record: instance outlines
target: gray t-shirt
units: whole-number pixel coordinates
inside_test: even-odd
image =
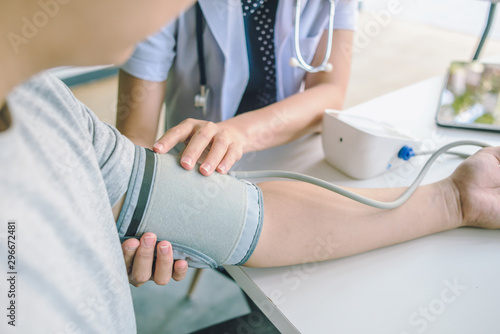
[[[41,73],[15,89],[7,99],[13,123],[8,130],[0,133],[0,260],[2,271],[0,287],[0,333],[136,333],[132,300],[119,240],[111,208],[126,191],[131,173],[134,155],[134,145],[114,128],[102,122],[86,107],[77,101],[65,85],[47,73]],[[15,222],[15,266],[8,262],[8,222]],[[7,323],[12,319],[9,308],[13,299],[15,303],[15,328]],[[9,296],[8,291],[14,291],[15,297]]]

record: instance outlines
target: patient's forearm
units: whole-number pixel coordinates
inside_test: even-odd
[[[286,181],[261,183],[259,187],[231,176],[216,173],[208,177],[201,175],[197,170],[187,171],[181,167],[176,156],[166,154],[160,155],[136,146],[136,159],[125,203],[117,223],[120,237],[136,237],[148,232],[156,233],[159,240],[171,241],[175,259],[186,259],[191,266],[206,267],[216,267],[221,265],[278,266],[338,258],[397,243],[457,227],[461,224],[457,195],[450,179],[419,188],[406,204],[396,209],[390,210],[376,209],[356,202],[324,189],[307,183]],[[355,189],[362,195],[383,201],[393,200],[400,195],[403,189]],[[327,252],[318,250],[318,245],[326,245]]]
[[[459,227],[461,220],[455,195],[448,179],[435,184],[420,187],[407,203],[397,209],[389,210],[375,209],[309,184],[297,182],[273,182],[259,184],[264,194],[265,219],[259,242],[252,256],[245,265],[250,266],[279,266],[338,258],[402,242],[438,232]],[[369,197],[385,201],[392,200],[402,193],[402,189],[358,189],[354,191]]]

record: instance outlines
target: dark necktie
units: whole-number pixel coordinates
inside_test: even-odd
[[[250,75],[248,84],[238,109],[237,114],[261,108],[276,102],[276,76],[275,59],[274,36],[274,30],[278,0],[242,0],[242,6],[246,36],[248,54]]]

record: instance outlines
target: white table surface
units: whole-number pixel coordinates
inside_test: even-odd
[[[227,270],[282,333],[368,333],[401,334],[424,333],[500,333],[500,231],[462,228],[341,259],[309,264],[276,268],[249,268],[226,266]],[[424,140],[427,149],[433,149],[456,139],[474,139],[500,146],[500,134],[440,128],[435,125],[434,118],[442,82],[440,77],[421,82],[349,109],[345,111],[361,115],[377,114],[378,119],[409,130]],[[378,177],[366,180],[353,180],[328,165],[322,151],[321,137],[317,135],[277,148],[246,156],[236,168],[242,170],[279,169],[299,172],[322,178],[340,185],[359,187],[388,187],[409,185],[425,161],[423,157]],[[439,158],[423,182],[427,183],[447,177],[461,161],[457,158]],[[260,319],[256,319],[247,326],[258,327]],[[477,148],[467,147],[462,151],[473,151]]]

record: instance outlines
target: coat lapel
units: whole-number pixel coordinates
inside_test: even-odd
[[[206,21],[225,58],[225,70],[221,106],[224,119],[234,116],[247,85],[249,77],[248,54],[247,52],[245,31],[240,0],[199,0]]]

